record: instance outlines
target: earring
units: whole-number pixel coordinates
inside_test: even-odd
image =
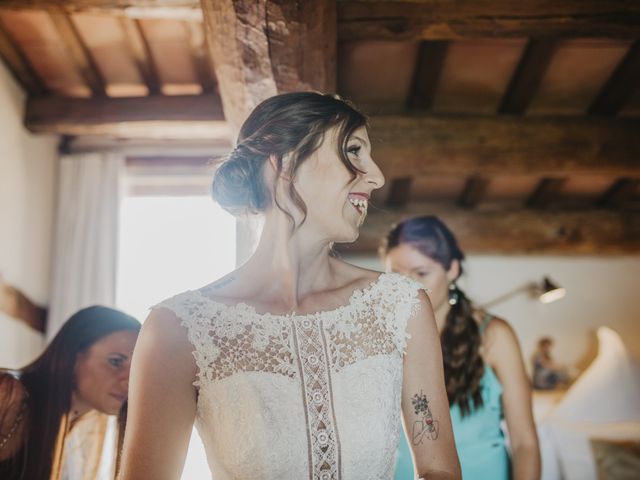
[[[451,306],[453,306],[457,304],[459,300],[459,291],[457,285],[454,280],[449,283],[448,302]]]

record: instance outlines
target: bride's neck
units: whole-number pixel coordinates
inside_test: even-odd
[[[301,299],[312,292],[326,289],[330,287],[334,276],[330,256],[330,243],[313,236],[303,228],[292,233],[289,220],[278,216],[267,220],[264,225],[260,240],[254,253],[242,269],[253,278],[268,277],[268,290],[284,304],[292,310],[297,308]]]

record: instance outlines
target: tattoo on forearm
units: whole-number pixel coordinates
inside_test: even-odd
[[[437,440],[439,432],[439,424],[438,420],[434,420],[431,410],[429,406],[429,401],[424,393],[421,390],[420,393],[413,396],[412,401],[415,413],[420,419],[413,422],[412,441],[414,445],[421,445],[425,437],[430,440]]]

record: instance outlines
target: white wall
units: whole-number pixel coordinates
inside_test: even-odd
[[[49,273],[54,203],[54,189],[57,152],[57,140],[56,136],[31,135],[23,126],[24,107],[26,96],[5,66],[0,61],[0,273],[7,282],[17,286],[36,302],[46,304],[49,299]],[[0,313],[0,367],[18,367],[31,360],[42,349],[42,337],[27,327]]]
[[[604,325],[611,327],[620,333],[628,348],[636,357],[640,359],[640,256],[614,257],[491,256],[476,256],[469,257],[465,266],[465,275],[459,284],[476,303],[483,304],[528,283],[538,281],[545,275],[567,289],[567,295],[564,299],[545,305],[523,293],[513,297],[491,309],[493,313],[507,319],[515,329],[519,337],[525,357],[529,358],[539,337],[550,334],[555,340],[554,355],[559,362],[583,368],[595,357],[597,347],[595,333],[597,327]],[[358,264],[379,270],[383,267],[375,257],[349,259]]]

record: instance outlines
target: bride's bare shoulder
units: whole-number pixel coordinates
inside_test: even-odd
[[[206,298],[223,303],[232,303],[242,301],[251,297],[252,288],[253,283],[247,279],[245,274],[239,270],[235,270],[224,276],[196,290],[201,295]]]
[[[343,280],[345,285],[347,288],[356,289],[367,287],[372,283],[377,281],[382,273],[379,271],[365,268],[348,263],[341,260],[334,260],[334,269]]]

